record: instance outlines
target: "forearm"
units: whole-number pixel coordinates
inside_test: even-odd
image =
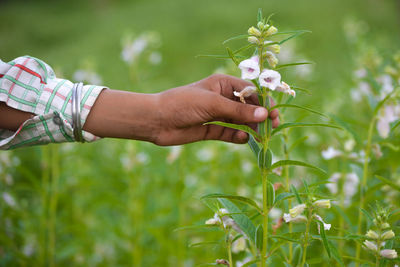
[[[6,129],[8,130],[15,131],[20,127],[23,122],[35,116],[31,113],[26,112],[15,109],[7,106],[4,102],[0,102],[0,129]]]
[[[84,125],[83,129],[97,136],[151,141],[157,134],[158,128],[157,115],[159,112],[157,109],[157,95],[153,94],[144,94],[106,89],[100,94],[90,112]]]

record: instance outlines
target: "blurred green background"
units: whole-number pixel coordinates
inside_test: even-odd
[[[215,238],[216,233],[195,233],[173,230],[182,226],[202,223],[213,214],[199,199],[202,194],[215,192],[234,193],[255,192],[258,184],[256,167],[250,151],[246,146],[235,146],[212,142],[205,142],[184,146],[177,159],[173,159],[174,150],[134,141],[114,140],[104,140],[91,144],[67,144],[28,148],[1,152],[1,191],[10,192],[16,202],[14,208],[1,202],[0,235],[0,262],[2,266],[194,266],[201,263],[214,261],[223,251],[214,246],[188,248],[189,243]],[[312,74],[307,78],[286,73],[293,84],[312,90],[312,97],[299,96],[296,102],[310,104],[316,109],[335,114],[350,122],[363,118],[358,109],[349,102],[349,91],[352,86],[352,76],[356,64],[355,55],[358,40],[351,41],[353,32],[361,29],[354,26],[360,23],[366,42],[388,58],[400,46],[400,2],[393,0],[277,1],[208,0],[196,1],[175,0],[123,1],[100,0],[82,1],[0,1],[0,58],[7,62],[19,56],[30,55],[41,59],[54,68],[58,76],[71,79],[76,69],[89,68],[102,78],[102,84],[113,89],[147,92],[157,92],[205,78],[226,62],[219,60],[195,57],[201,54],[225,54],[222,42],[229,37],[245,33],[249,26],[256,24],[257,8],[262,8],[265,14],[274,13],[273,20],[280,31],[305,29],[313,32],[295,40],[292,57],[313,61]],[[121,59],[122,39],[129,34],[137,36],[146,31],[154,31],[160,35],[162,62],[155,67],[142,62],[134,68],[130,67]],[[321,149],[335,140],[335,135],[321,130],[316,142],[312,142],[297,155],[318,164]],[[365,127],[361,122],[357,127]]]

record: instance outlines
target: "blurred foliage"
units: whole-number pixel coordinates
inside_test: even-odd
[[[26,54],[42,59],[56,70],[59,76],[72,79],[74,72],[87,62],[102,79],[104,85],[115,89],[145,92],[156,92],[205,78],[227,62],[194,57],[200,54],[225,54],[222,43],[225,39],[246,31],[249,26],[254,24],[254,14],[260,6],[266,14],[275,13],[273,18],[280,30],[305,29],[313,31],[299,39],[291,49],[293,55],[316,62],[309,77],[291,72],[285,74],[299,86],[310,89],[313,96],[305,98],[298,97],[299,102],[325,112],[334,114],[347,123],[365,140],[368,126],[369,110],[367,105],[354,105],[350,97],[350,89],[357,85],[353,78],[353,71],[359,68],[366,47],[375,49],[385,60],[391,57],[400,42],[400,4],[394,0],[316,1],[241,1],[237,0],[169,1],[114,1],[110,0],[72,1],[0,1],[0,57],[4,62]],[[173,149],[157,147],[151,144],[120,140],[103,140],[92,144],[62,144],[0,152],[0,188],[2,195],[0,202],[0,265],[6,266],[193,266],[206,262],[212,262],[225,251],[216,245],[188,248],[190,244],[203,241],[216,240],[223,237],[212,231],[201,233],[173,230],[179,227],[204,223],[212,214],[199,199],[204,194],[216,192],[255,196],[260,191],[257,170],[248,147],[210,142],[185,145],[176,160],[172,160]],[[162,43],[159,49],[162,55],[162,62],[157,66],[143,65],[144,73],[142,78],[132,81],[132,71],[121,58],[123,36],[131,34],[137,35],[147,31],[158,31]],[[323,161],[320,152],[330,146],[342,147],[348,136],[325,130],[312,131],[296,129],[291,132],[291,136],[309,135],[308,139],[295,156],[326,168],[330,173],[349,171],[347,163],[342,160]],[[371,164],[372,172],[387,177],[398,172],[399,152],[383,145],[383,158]],[[387,191],[376,191],[366,197],[393,203],[400,198],[396,195],[389,201]],[[307,178],[310,182],[318,180],[315,175],[296,170],[292,174],[293,178]],[[344,214],[339,209],[326,218],[332,225]],[[295,119],[307,115],[289,111],[286,116]],[[355,215],[358,211],[356,206],[350,206],[345,213]],[[316,253],[322,253],[322,248],[312,242],[311,249]],[[14,205],[6,201],[5,191],[15,200]],[[354,255],[354,244],[348,243],[349,255]],[[379,189],[385,186],[376,179],[373,182]],[[343,218],[354,223],[356,216]],[[355,149],[360,150],[365,145],[362,141]],[[399,146],[399,138],[390,141]],[[359,173],[361,168],[356,166],[353,170]]]

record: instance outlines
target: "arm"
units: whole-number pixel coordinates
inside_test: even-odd
[[[261,107],[257,107],[257,96],[250,97],[247,104],[239,103],[232,91],[239,91],[252,84],[237,78],[225,75],[214,75],[195,83],[172,89],[156,94],[142,94],[106,89],[100,94],[91,110],[83,128],[84,130],[101,137],[111,137],[149,141],[158,145],[175,145],[204,140],[219,140],[237,143],[245,143],[248,138],[247,133],[215,125],[202,125],[206,122],[216,120],[250,125],[255,129],[256,123],[267,119],[267,110]],[[15,130],[21,123],[33,114],[14,110],[3,105],[1,115],[0,128],[11,129]],[[274,127],[279,123],[277,110],[274,110],[269,116],[274,119],[273,123]]]

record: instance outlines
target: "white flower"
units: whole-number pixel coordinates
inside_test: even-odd
[[[276,87],[276,91],[282,92],[293,96],[294,97],[296,96],[296,92],[290,88],[290,86],[286,83],[282,81],[281,84]]]
[[[239,92],[235,91],[232,93],[237,97],[239,97],[241,102],[244,103],[246,103],[244,99],[245,98],[250,96],[257,91],[256,87],[252,86],[248,86],[243,89],[243,90]]]
[[[148,154],[144,152],[141,152],[136,155],[136,159],[139,163],[144,164],[148,164],[150,161],[149,155]]]
[[[268,214],[270,218],[271,217],[273,219],[277,219],[281,217],[282,212],[283,211],[277,208],[273,207]]]
[[[387,105],[382,110],[379,117],[378,116],[377,126],[376,124],[379,135],[383,138],[387,138],[389,136],[390,128],[390,123],[391,123],[399,119],[400,115],[400,113],[399,108],[393,105]]]
[[[305,210],[306,206],[305,204],[301,204],[299,205],[298,205],[289,210],[289,213],[293,219],[299,215]]]
[[[394,90],[394,88],[391,76],[386,74],[377,78],[377,81],[381,84],[381,88],[380,93],[381,99],[385,98],[386,96]]]
[[[381,256],[389,259],[396,259],[398,256],[396,251],[392,249],[383,249],[385,250],[381,250],[380,253]]]
[[[13,196],[7,192],[3,192],[2,196],[5,203],[7,203],[9,206],[14,208],[17,205],[15,200]]]
[[[301,215],[299,215],[293,218],[290,214],[286,213],[284,213],[283,218],[286,223],[292,222],[295,223],[299,223],[306,222],[307,220],[307,218],[305,216]]]
[[[171,164],[180,156],[182,149],[182,147],[180,146],[173,146],[170,148],[170,152],[167,157],[167,161],[170,165]]]
[[[154,65],[156,65],[160,64],[162,60],[162,56],[160,52],[155,51],[153,52],[149,55],[149,62]]]
[[[271,90],[275,90],[281,83],[281,76],[279,72],[272,70],[266,69],[260,74],[259,79],[259,81],[261,86],[269,88]]]
[[[367,234],[366,232],[366,237],[373,239],[378,239],[379,237],[379,236],[376,232],[372,230],[368,230]]]
[[[382,239],[387,240],[385,239],[390,239],[394,237],[395,237],[395,233],[391,230],[387,231],[382,234]]]
[[[354,139],[350,139],[346,141],[344,145],[344,149],[349,152],[350,151],[352,151],[355,145],[355,143]]]
[[[219,218],[217,218],[219,219],[212,218],[208,219],[205,223],[207,225],[219,225],[221,222]]]
[[[324,230],[330,230],[331,226],[331,224],[326,224],[320,216],[316,214],[312,215],[314,216],[314,218],[323,223],[324,227]],[[317,225],[318,229],[319,234],[320,232],[320,224]]]
[[[339,156],[342,155],[342,152],[338,150],[337,150],[331,146],[326,150],[322,151],[322,156],[325,160],[329,160],[331,159]]]
[[[200,150],[197,151],[196,156],[200,161],[205,162],[212,160],[214,157],[214,151],[210,148],[205,147]]]
[[[363,244],[369,249],[373,251],[377,251],[378,250],[377,245],[373,242],[366,240],[365,240]]]
[[[266,51],[265,55],[268,63],[272,68],[275,68],[278,63],[278,60],[274,54],[275,53],[269,52],[271,51]]]
[[[243,237],[241,237],[239,238],[233,242],[232,247],[232,252],[235,253],[240,253],[241,251],[245,251],[246,247],[246,239]]]
[[[357,78],[362,79],[360,78],[365,78],[367,75],[368,74],[366,69],[364,68],[360,69],[359,69],[355,71],[354,70],[354,74]]]
[[[313,203],[313,205],[314,205],[319,208],[324,208],[329,209],[331,207],[331,203],[330,200],[324,199],[320,200],[318,200]]]
[[[332,194],[337,194],[338,192],[338,187],[339,181],[342,177],[343,179],[343,186],[342,190],[345,196],[345,200],[344,202],[345,206],[349,206],[352,197],[357,191],[358,187],[359,179],[356,173],[340,174],[342,173],[335,173],[328,179],[330,183],[325,185]]]
[[[252,80],[257,78],[260,74],[260,69],[259,65],[258,58],[257,56],[254,56],[249,59],[243,60],[238,66],[241,70],[242,71],[241,78],[243,79],[247,79]]]

